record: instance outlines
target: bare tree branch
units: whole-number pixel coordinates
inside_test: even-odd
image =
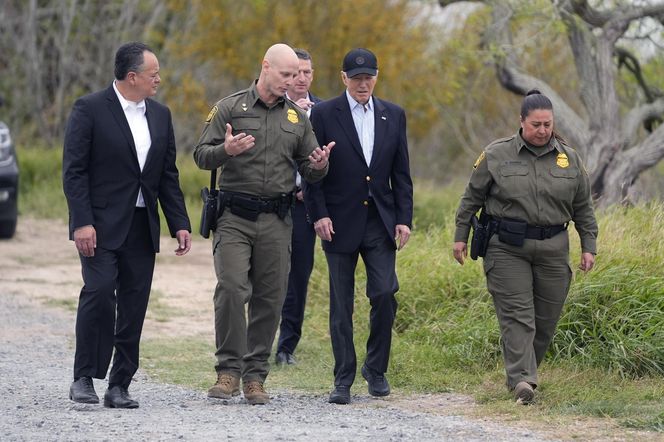
[[[579,95],[586,109],[594,109],[598,108],[601,102],[600,84],[598,80],[598,74],[596,65],[593,61],[595,50],[593,44],[593,37],[590,28],[575,16],[571,9],[569,7],[560,9],[560,15],[567,28],[567,34],[575,65],[576,70],[580,80],[580,88]],[[590,125],[595,124],[591,120]]]
[[[531,89],[536,88],[549,97],[553,105],[556,118],[556,125],[560,133],[577,149],[583,153],[589,143],[588,137],[588,129],[585,125],[582,118],[563,100],[557,92],[544,81],[526,73],[521,69],[516,55],[514,51],[509,23],[512,13],[511,9],[504,3],[496,3],[492,11],[492,24],[486,36],[500,45],[500,51],[496,52],[494,56],[498,79],[506,89],[516,94],[524,96]]]
[[[623,27],[627,26],[631,22],[645,17],[658,16],[664,14],[664,3],[659,3],[640,6],[635,6],[631,4],[624,4],[609,10],[600,10],[589,5],[588,0],[567,0],[559,3],[559,6],[566,10],[570,11],[577,15],[584,21],[593,27],[598,28],[602,28],[611,22],[618,23]]]
[[[660,2],[654,4],[646,5],[639,7],[635,7],[631,5],[627,5],[621,8],[622,12],[620,19],[628,21],[632,21],[647,17],[664,17],[664,3]]]
[[[611,13],[604,11],[600,11],[590,6],[586,0],[571,0],[566,2],[562,2],[561,6],[565,9],[577,14],[582,20],[594,27],[603,27],[612,17]]]
[[[664,97],[660,97],[660,98],[652,102],[634,108],[629,111],[624,118],[622,126],[624,135],[626,139],[630,143],[634,141],[639,127],[645,122],[653,119],[660,118],[664,115]]]
[[[648,136],[645,140],[631,148],[616,155],[605,173],[605,182],[610,184],[606,185],[602,200],[608,203],[618,202],[625,203],[629,203],[626,199],[629,193],[630,188],[642,172],[652,167],[664,158],[664,125],[660,125],[657,129]]]

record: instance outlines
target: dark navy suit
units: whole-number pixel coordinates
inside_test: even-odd
[[[371,302],[370,329],[365,364],[375,375],[387,372],[391,342],[391,330],[398,306],[394,295],[399,288],[395,268],[396,245],[394,237],[396,224],[412,226],[413,192],[409,168],[405,113],[403,109],[391,103],[373,97],[375,126],[373,152],[370,164],[367,167],[345,91],[341,96],[318,104],[312,112],[312,123],[319,145],[336,142],[330,154],[328,174],[323,180],[306,188],[305,200],[310,217],[314,221],[327,217],[331,218],[335,233],[330,242],[322,241],[328,263],[330,282],[330,330],[335,361],[335,385],[352,386],[356,371],[356,357],[353,341],[354,274],[358,258],[361,254],[367,272],[367,295]]]
[[[150,291],[156,253],[159,249],[160,225],[158,211],[158,201],[164,213],[172,236],[179,230],[191,230],[175,164],[176,150],[171,114],[167,107],[146,97],[146,114],[151,143],[143,169],[140,168],[132,133],[119,100],[112,85],[106,89],[80,98],[75,103],[68,122],[64,141],[63,174],[64,192],[68,203],[70,240],[78,227],[93,225],[96,231],[97,246],[93,257],[81,257],[84,286],[80,293],[76,325],[76,351],[73,376],[104,379],[115,347],[114,363],[109,378],[109,385],[128,386],[139,363],[139,342]],[[137,209],[136,203],[140,188],[145,202],[145,209]]]
[[[307,215],[306,209],[303,201],[296,200],[291,212],[293,221],[292,238],[291,263],[287,293],[282,310],[277,352],[284,352],[293,354],[302,334],[302,328],[308,288],[308,284],[314,263],[314,252],[316,235],[311,221]],[[315,103],[319,103],[323,100],[309,93],[310,100]],[[306,181],[302,179],[300,191],[306,187]]]

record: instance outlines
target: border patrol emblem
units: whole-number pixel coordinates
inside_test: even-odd
[[[297,113],[294,109],[288,109],[287,114],[287,120],[294,124],[298,123],[299,121]]]
[[[569,163],[567,155],[564,153],[559,153],[556,160],[556,164],[560,167],[565,168],[569,167]]]
[[[216,105],[210,110],[205,122],[208,123],[212,120],[218,111],[218,109]]]
[[[473,169],[476,169],[481,163],[485,157],[485,151],[482,151],[481,153],[475,162],[473,166]]]

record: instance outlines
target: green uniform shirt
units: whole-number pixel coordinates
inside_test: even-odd
[[[282,97],[269,109],[260,98],[254,81],[250,88],[238,92],[217,102],[208,115],[203,131],[194,152],[194,159],[199,168],[209,170],[221,167],[219,182],[219,188],[226,191],[239,192],[262,197],[274,197],[293,191],[295,187],[295,163],[302,177],[309,182],[318,181],[326,175],[328,169],[318,170],[311,168],[308,157],[318,145],[310,121],[305,112],[289,100]],[[225,150],[226,123],[231,123],[233,135],[245,133],[255,138],[255,145],[250,149],[236,156],[229,156]]]
[[[521,219],[534,226],[547,226],[563,224],[573,220],[580,237],[582,252],[596,253],[596,241],[598,229],[593,210],[589,178],[580,158],[576,151],[560,142],[554,136],[548,145],[540,148],[528,146],[518,132],[515,136],[497,140],[487,146],[474,165],[471,177],[456,214],[456,224],[455,241],[467,242],[470,229],[470,218],[485,204],[487,214],[502,218]]]

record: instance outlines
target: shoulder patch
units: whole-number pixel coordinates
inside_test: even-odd
[[[218,111],[218,107],[216,105],[212,107],[212,108],[208,114],[205,122],[208,123],[212,120]]]
[[[485,150],[484,152],[483,150],[473,165],[473,169],[475,169],[479,166],[486,156]]]

